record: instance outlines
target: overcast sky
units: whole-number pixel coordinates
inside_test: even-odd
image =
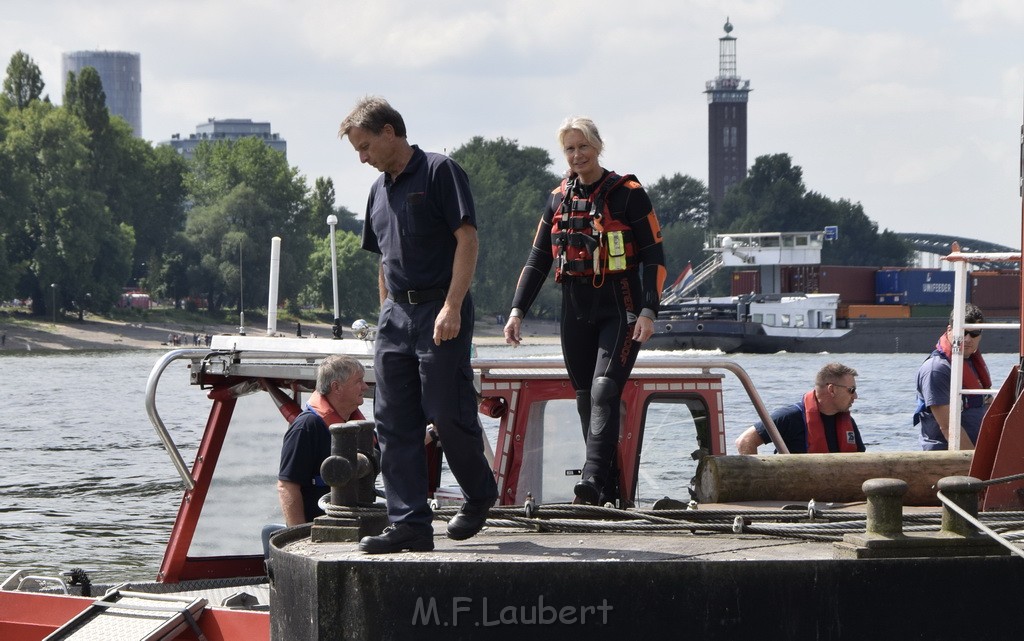
[[[383,94],[406,118],[410,141],[432,151],[450,151],[477,135],[507,138],[549,150],[558,173],[565,167],[553,134],[564,117],[577,113],[595,118],[606,144],[602,165],[649,183],[678,172],[708,181],[706,81],[718,74],[718,40],[728,16],[737,39],[738,75],[750,81],[748,163],[763,154],[788,153],[802,169],[806,186],[828,197],[859,202],[882,230],[951,234],[1020,247],[1020,131],[1024,114],[1024,3],[1020,0],[637,0],[633,2],[534,0],[413,0],[105,1],[3,0],[0,15],[0,62],[22,49],[40,66],[52,101],[62,102],[61,53],[76,50],[131,51],[141,53],[143,137],[156,143],[191,131],[210,117],[264,120],[288,142],[288,160],[312,183],[320,175],[334,178],[339,203],[361,215],[375,170],[360,164],[349,143],[336,138],[337,125],[361,95]]]

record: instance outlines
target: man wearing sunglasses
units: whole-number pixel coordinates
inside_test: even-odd
[[[949,432],[951,369],[951,360],[953,337],[953,319],[951,315],[946,331],[939,338],[934,350],[919,368],[917,376],[917,406],[913,420],[915,425],[920,425],[920,439],[923,450],[947,450],[949,446]],[[962,383],[962,389],[991,389],[991,380],[987,366],[979,349],[982,336],[982,330],[966,330],[963,337],[962,350],[964,360]],[[989,399],[983,395],[961,395],[961,449],[974,449]],[[967,304],[965,310],[965,324],[984,323],[982,310],[973,304]]]
[[[857,371],[840,363],[830,363],[821,368],[816,376],[814,388],[804,394],[803,398],[795,404],[776,410],[770,415],[790,453],[819,453],[864,452],[865,448],[861,435],[850,413],[850,409],[857,397],[856,377]],[[735,442],[738,454],[755,455],[759,446],[771,442],[771,437],[761,421],[746,429]]]

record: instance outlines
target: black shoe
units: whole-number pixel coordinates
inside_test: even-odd
[[[388,526],[380,535],[363,537],[359,544],[359,549],[363,552],[369,554],[384,554],[404,551],[425,552],[434,550],[433,534],[431,530],[401,523]]]
[[[574,493],[576,498],[574,501],[575,504],[598,505],[600,498],[600,492],[596,486],[592,481],[583,480],[577,483],[574,487]]]
[[[466,501],[459,511],[450,521],[447,527],[447,534],[448,538],[459,541],[468,539],[477,534],[484,527],[492,502],[474,504]]]

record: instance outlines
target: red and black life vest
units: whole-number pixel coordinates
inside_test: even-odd
[[[595,286],[599,286],[605,273],[619,273],[638,268],[638,252],[631,229],[627,223],[612,216],[607,205],[608,196],[612,190],[630,181],[639,184],[634,175],[621,176],[610,171],[588,197],[583,197],[576,187],[576,177],[571,181],[567,177],[553,193],[562,195],[562,204],[553,217],[551,236],[552,254],[555,260],[555,278],[558,283],[565,277],[593,277]]]
[[[805,395],[803,401],[807,443],[807,453],[829,453],[825,432],[825,428],[818,405],[814,390],[810,390]],[[859,452],[850,412],[842,412],[835,415],[835,433],[839,452]]]

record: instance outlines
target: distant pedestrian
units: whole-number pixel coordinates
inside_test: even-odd
[[[6,331],[4,331],[0,337],[0,347],[4,347],[6,343]]]

